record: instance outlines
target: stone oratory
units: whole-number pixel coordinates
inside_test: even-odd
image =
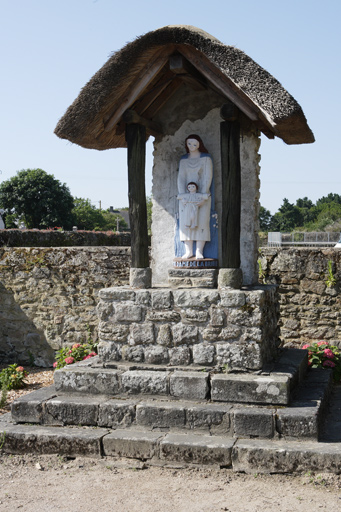
[[[99,357],[55,371],[55,388],[62,398],[44,397],[45,419],[29,419],[34,422],[90,424],[115,430],[103,439],[102,452],[108,455],[123,453],[126,445],[128,455],[147,459],[159,452],[161,458],[203,460],[228,465],[234,438],[239,436],[269,438],[279,436],[318,437],[316,420],[322,401],[312,401],[299,419],[295,393],[305,378],[307,355],[305,351],[281,349],[278,324],[279,307],[275,285],[259,285],[257,273],[259,193],[260,133],[269,138],[279,137],[289,145],[315,142],[300,106],[275,78],[237,48],[225,45],[202,30],[189,26],[167,26],[141,36],[115,53],[85,86],[57,125],[55,134],[85,148],[101,150],[126,147],[128,155],[128,179],[131,234],[131,269],[129,286],[103,289],[99,293]],[[149,136],[154,136],[152,235],[149,255],[145,188],[145,145]],[[151,456],[132,450],[129,436],[144,440]],[[188,431],[194,429],[207,435],[189,447]],[[11,411],[17,421],[26,421],[20,403]],[[92,420],[84,418],[85,411],[97,407]],[[206,451],[212,436],[217,436],[215,449]],[[78,396],[83,394],[93,396],[83,403]],[[183,433],[172,438],[172,428]]]

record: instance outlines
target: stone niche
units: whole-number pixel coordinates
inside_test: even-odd
[[[167,136],[156,138],[154,145],[153,186],[152,240],[151,245],[153,286],[165,286],[168,282],[168,270],[173,267],[175,224],[178,211],[177,188],[177,177],[180,158],[185,152],[185,138],[192,133],[200,135],[213,159],[214,170],[215,208],[220,220],[222,206],[221,187],[220,124],[223,120],[220,115],[220,109],[224,102],[220,96],[212,92],[196,92],[189,88],[185,93],[175,94],[159,114],[165,125],[165,118],[168,122],[164,128]],[[242,125],[240,141],[241,179],[241,227],[240,244],[241,264],[244,285],[250,285],[257,282],[258,224],[259,202],[259,161],[260,133],[256,130],[245,130]],[[221,237],[218,223],[219,257],[221,257]]]
[[[264,364],[276,356],[279,342],[277,325],[278,321],[277,288],[273,285],[269,285],[240,290],[228,290],[224,291],[199,289],[179,290],[166,289],[133,290],[128,287],[119,287],[103,289],[99,294],[98,314],[100,319],[99,332],[99,356],[103,363],[110,366],[113,362],[121,360],[131,362],[157,365],[182,366],[194,365],[203,366],[220,366],[226,369],[250,371],[260,370]]]

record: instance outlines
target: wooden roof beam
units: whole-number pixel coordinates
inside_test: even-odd
[[[205,90],[207,89],[206,80],[197,70],[197,69],[188,62],[181,54],[177,53],[170,56],[169,61],[170,71],[175,74],[191,87],[193,89],[197,91]]]
[[[159,135],[163,133],[161,125],[157,123],[147,119],[141,116],[133,110],[126,110],[122,116],[122,120],[127,124],[139,124],[146,127],[149,133],[154,136]]]
[[[106,122],[104,126],[104,131],[109,132],[117,123],[120,119],[122,115],[134,102],[155,77],[159,72],[168,60],[168,55],[161,55],[156,58],[145,71],[141,76],[140,80],[134,83],[130,90],[125,93],[120,103],[120,107],[114,112]]]

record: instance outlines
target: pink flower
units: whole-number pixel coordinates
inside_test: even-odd
[[[72,352],[71,348],[68,352],[68,354],[71,354]]]
[[[323,362],[323,366],[326,367],[331,367],[331,368],[335,367],[335,363],[329,360],[327,360]]]
[[[85,356],[84,355],[83,360],[85,360],[91,358],[91,356],[89,355]]]
[[[304,344],[306,345],[303,345],[302,349],[307,349],[311,346],[308,344]]]
[[[88,355],[91,357],[97,356],[98,355],[94,352],[92,352]]]
[[[65,358],[65,363],[68,364],[73,364],[74,362],[74,358],[72,357],[69,357]]]
[[[55,362],[53,364],[53,368],[56,368],[58,364],[59,363]]]
[[[330,359],[333,359],[335,356],[332,350],[328,348],[329,349],[325,349],[324,352],[325,356]]]
[[[76,345],[75,343],[72,347],[72,349],[76,349],[80,347],[82,345],[78,343]]]
[[[24,370],[25,369],[21,366],[18,366],[16,369],[17,372],[23,372]]]
[[[321,342],[317,342],[317,346],[328,345],[328,343],[324,341],[319,341]]]

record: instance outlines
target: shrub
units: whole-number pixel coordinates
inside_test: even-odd
[[[90,333],[89,334],[88,342],[83,344],[76,343],[71,347],[65,347],[56,352],[56,362],[52,365],[56,369],[60,369],[67,365],[73,364],[73,363],[91,358],[97,355],[97,344],[92,341]]]
[[[341,382],[341,355],[340,350],[335,346],[323,341],[310,344],[306,344],[301,348],[308,350],[308,365],[312,368],[331,368],[333,371],[334,380],[337,382]]]
[[[24,387],[25,385],[24,379],[28,374],[22,366],[17,366],[16,364],[12,364],[7,367],[0,372],[0,388],[3,390],[19,389]]]

